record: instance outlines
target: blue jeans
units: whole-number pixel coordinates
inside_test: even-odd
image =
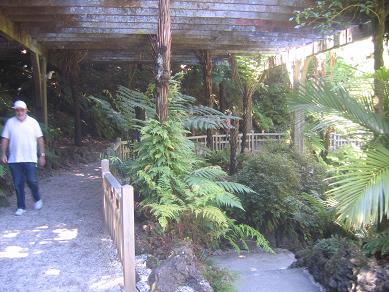
[[[32,193],[33,199],[34,197],[35,202],[40,200],[39,188],[38,187],[38,182],[36,174],[36,163],[30,162],[24,162],[20,163],[10,163],[8,164],[10,168],[12,175],[17,197],[17,209],[25,209],[25,191],[24,189],[26,180]]]

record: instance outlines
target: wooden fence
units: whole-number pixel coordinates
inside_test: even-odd
[[[135,244],[134,221],[134,194],[133,187],[129,185],[121,185],[117,179],[111,174],[109,167],[109,160],[103,159],[101,162],[103,189],[104,193],[103,198],[103,202],[104,220],[110,235],[116,245],[123,268],[124,284],[124,290],[127,292],[136,292],[135,264]]]
[[[247,151],[255,151],[259,149],[260,145],[266,142],[271,141],[280,141],[285,138],[285,133],[259,133],[251,132],[247,134]],[[212,150],[222,150],[228,148],[229,144],[229,134],[216,134],[212,136]],[[206,147],[206,134],[201,136],[193,136],[187,137],[195,143],[196,147],[196,152],[199,153],[203,152]],[[239,134],[238,143],[238,150],[239,152],[241,147],[242,141],[242,134]]]
[[[132,148],[129,141],[122,141],[121,138],[117,138],[115,142],[114,144],[113,142],[112,149],[113,151],[116,155],[118,157],[122,160],[126,160],[130,158],[132,158],[132,152],[131,150]]]

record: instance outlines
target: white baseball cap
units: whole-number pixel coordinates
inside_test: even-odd
[[[20,100],[18,100],[14,102],[14,106],[11,108],[15,109],[19,108],[23,109],[27,109],[27,106],[25,102]]]

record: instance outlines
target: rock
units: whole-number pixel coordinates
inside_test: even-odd
[[[157,257],[153,256],[154,255],[150,255],[147,257],[146,266],[146,267],[150,269],[154,269],[158,267],[160,264],[160,262]]]
[[[186,243],[182,243],[173,249],[172,254],[153,271],[149,278],[149,283],[151,287],[151,291],[165,292],[180,291],[193,291],[191,290],[182,290],[183,285],[189,287],[198,292],[210,292],[212,289],[209,284],[202,275],[200,271],[200,265],[190,245]]]
[[[136,278],[137,284],[136,283],[137,291],[142,292],[148,292],[150,291],[150,287],[148,283],[148,280],[151,273],[151,269],[146,268],[146,263],[149,256],[144,254],[145,255],[142,255],[136,256],[136,274],[137,280]]]

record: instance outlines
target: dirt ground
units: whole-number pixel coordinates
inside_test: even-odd
[[[99,167],[97,163],[76,166],[68,170],[57,171],[56,175],[41,179],[40,184],[42,198],[44,205],[40,211],[33,210],[33,200],[28,192],[26,196],[27,212],[19,217],[14,215],[16,203],[15,195],[11,198],[10,207],[0,209],[0,291],[121,291],[122,279],[121,265],[118,260],[116,251],[103,225],[101,184]]]

